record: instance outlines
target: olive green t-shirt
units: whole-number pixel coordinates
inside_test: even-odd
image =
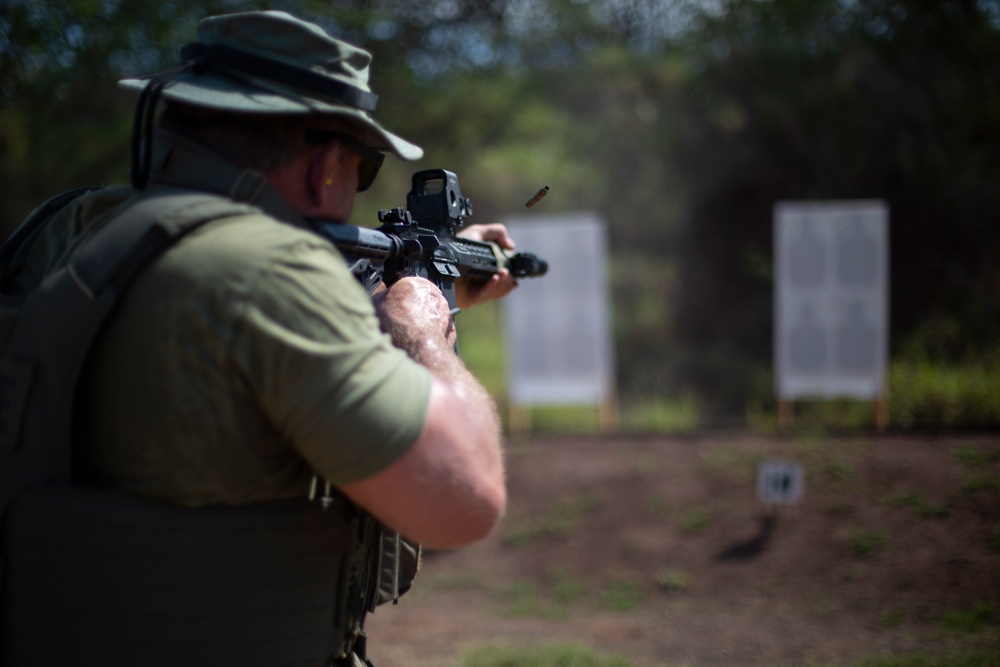
[[[305,497],[314,473],[335,484],[358,481],[385,469],[410,448],[423,428],[430,392],[430,373],[410,359],[381,332],[371,301],[333,245],[310,231],[278,220],[263,213],[216,219],[185,236],[139,275],[127,292],[94,349],[80,386],[76,469],[84,481],[115,485],[188,506],[245,503]]]

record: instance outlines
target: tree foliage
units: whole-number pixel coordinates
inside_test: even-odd
[[[445,167],[458,173],[481,222],[518,211],[524,199],[544,183],[552,187],[546,210],[599,210],[610,222],[620,394],[666,394],[694,389],[723,413],[739,411],[751,395],[766,393],[771,344],[771,216],[776,200],[880,197],[890,204],[893,350],[947,360],[968,359],[992,347],[1000,332],[1000,230],[1000,159],[1000,2],[987,0],[367,0],[249,2],[241,0],[73,0],[62,2],[7,0],[0,4],[0,174],[5,185],[0,207],[0,229],[8,231],[43,198],[71,185],[125,181],[133,98],[113,90],[117,78],[149,74],[171,63],[202,15],[267,7],[290,11],[374,52],[373,87],[381,96],[380,119],[428,150],[418,168]],[[360,200],[355,223],[369,224],[378,208],[402,205],[412,164],[389,163],[376,187]]]
[[[692,350],[691,376],[702,386],[730,387],[741,380],[732,370],[770,358],[771,207],[779,199],[879,198],[888,200],[891,211],[892,340],[898,345],[922,331],[932,339],[925,348],[945,359],[960,360],[995,345],[1000,317],[996,255],[1000,248],[998,165],[995,156],[1000,134],[1000,45],[995,4],[957,1],[885,0],[864,3],[736,0],[719,17],[704,17],[689,51],[700,74],[686,97],[689,140],[672,154],[690,165],[677,339]],[[749,377],[744,375],[729,407],[747,394]],[[937,335],[960,321],[957,337],[942,341]]]

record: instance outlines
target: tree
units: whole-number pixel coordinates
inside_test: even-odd
[[[997,161],[991,157],[1000,133],[1000,72],[996,67],[1000,45],[996,16],[975,2],[894,0],[867,3],[735,0],[719,17],[702,16],[698,42],[689,46],[700,75],[691,81],[685,124],[691,129],[688,139],[677,146],[675,157],[688,166],[688,207],[679,297],[678,334],[692,361],[684,376],[720,398],[721,409],[738,412],[759,379],[753,369],[767,369],[770,355],[771,221],[773,203],[779,199],[885,198],[891,207],[892,333],[896,346],[939,318],[961,323],[962,338],[941,346],[938,353],[952,359],[988,348],[1000,333],[995,256],[1000,247]]]

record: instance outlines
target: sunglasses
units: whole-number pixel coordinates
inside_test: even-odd
[[[326,132],[321,130],[307,130],[305,139],[312,144],[321,144],[338,141],[350,147],[361,158],[358,169],[358,183],[357,192],[366,191],[374,182],[385,158],[384,154],[379,151],[354,140],[342,134]]]

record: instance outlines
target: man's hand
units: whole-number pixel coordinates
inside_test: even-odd
[[[508,270],[504,268],[486,282],[472,282],[465,280],[458,280],[455,284],[456,302],[459,308],[466,308],[483,303],[487,301],[504,297],[517,286],[517,282]],[[495,243],[504,250],[511,250],[516,246],[507,229],[503,224],[494,223],[492,224],[470,225],[459,232],[458,236],[481,242],[491,242]]]
[[[383,330],[391,336],[394,344],[405,351],[415,360],[434,369],[440,366],[442,353],[449,363],[454,355],[457,334],[447,301],[437,287],[430,281],[417,277],[404,277],[386,289],[378,290],[373,296],[373,302]]]

